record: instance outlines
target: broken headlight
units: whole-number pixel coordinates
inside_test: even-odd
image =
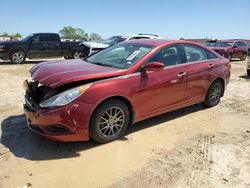
[[[63,106],[68,104],[76,99],[81,95],[87,91],[90,88],[91,84],[87,84],[85,85],[71,89],[67,90],[63,92],[53,96],[46,100],[41,103],[40,102],[40,107],[44,108],[53,107]]]

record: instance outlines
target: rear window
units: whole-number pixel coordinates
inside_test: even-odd
[[[183,45],[185,52],[187,62],[194,62],[206,60],[211,59],[215,59],[218,57],[215,55],[211,52],[205,49],[198,46],[192,45]]]
[[[183,45],[184,47],[185,52],[186,56],[187,62],[193,62],[205,60],[207,59],[207,54],[206,50],[197,46],[193,45]]]
[[[240,46],[248,46],[243,42],[238,42],[237,45]]]
[[[213,46],[218,47],[226,47],[233,46],[233,42],[218,42]]]
[[[50,36],[49,34],[49,41],[52,42],[56,42],[60,41],[60,40],[59,36],[55,34],[51,34]]]
[[[128,40],[132,40],[145,39],[150,39],[150,37],[133,37],[130,39]]]

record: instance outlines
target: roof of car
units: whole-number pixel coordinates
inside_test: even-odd
[[[244,43],[244,40],[240,39],[229,39],[225,40],[220,40],[220,42],[230,42],[243,41]]]
[[[154,46],[158,46],[172,44],[180,43],[195,44],[200,44],[195,42],[190,41],[180,40],[174,40],[158,39],[140,39],[138,40],[130,40],[125,42],[128,43],[132,43],[141,44]]]
[[[57,33],[49,33],[45,32],[43,33],[39,32],[41,33],[33,33],[30,35],[52,35],[50,34],[56,35],[60,35]]]

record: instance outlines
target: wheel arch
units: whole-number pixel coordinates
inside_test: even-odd
[[[223,91],[222,96],[224,96],[225,89],[225,85],[226,85],[225,81],[223,77],[218,77],[214,79],[209,86],[207,90],[207,93],[209,89],[214,82],[218,80],[221,81],[221,82],[223,86]]]
[[[20,51],[24,53],[25,57],[27,57],[27,52],[23,49],[16,48],[14,49],[10,49],[8,53],[9,54],[9,58],[11,58],[11,54],[15,52]]]
[[[125,103],[128,107],[130,115],[130,118],[129,125],[132,125],[134,121],[134,118],[135,114],[134,109],[130,101],[130,100],[123,96],[115,95],[117,96],[111,96],[107,98],[106,98],[97,104],[91,115],[90,122],[92,119],[93,115],[99,106],[103,104],[105,102],[113,99],[117,99]]]

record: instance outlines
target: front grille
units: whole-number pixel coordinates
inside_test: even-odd
[[[35,81],[33,82],[27,82],[27,85],[28,87],[25,94],[25,103],[24,108],[25,108],[31,111],[35,111],[40,108],[38,104],[40,103],[40,102],[48,92],[50,89],[49,87],[39,84],[39,82]]]
[[[45,134],[45,133],[40,127],[30,124],[30,126],[29,124],[30,128],[36,132],[43,134]]]
[[[54,132],[54,134],[59,133],[69,133],[70,131],[68,128],[62,125],[52,125],[47,127],[47,131],[53,134]]]

